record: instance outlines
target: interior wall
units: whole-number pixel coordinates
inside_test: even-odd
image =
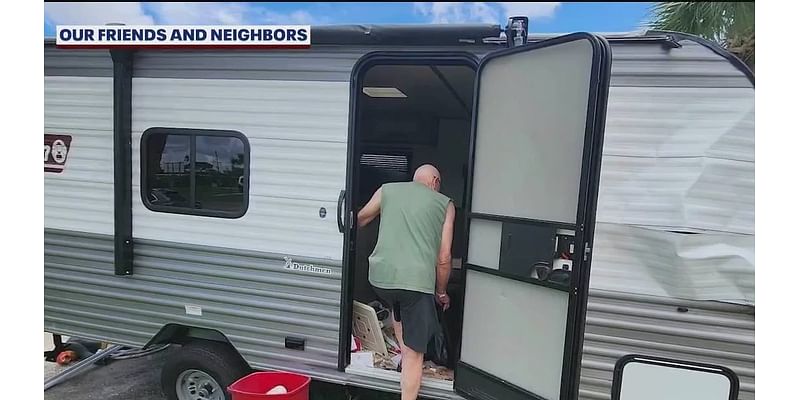
[[[435,147],[431,146],[396,144],[398,145],[381,145],[381,149],[401,149],[413,152],[409,170],[412,171],[422,164],[432,163],[439,169],[442,176],[442,185],[441,192],[452,199],[457,208],[457,221],[456,232],[460,232],[460,221],[463,221],[462,213],[464,201],[464,192],[466,180],[470,127],[470,121],[461,119],[439,119],[437,126],[438,137]],[[375,295],[368,282],[368,258],[374,248],[377,238],[379,219],[375,219],[370,225],[359,230],[356,247],[354,299],[361,302],[368,302],[375,299]],[[461,235],[456,234],[454,240],[454,257],[460,257],[463,252]]]
[[[438,124],[438,139],[436,147],[426,146],[417,146],[413,148],[412,170],[423,164],[428,163],[434,164],[439,170],[442,177],[442,183],[441,192],[451,198],[457,207],[461,208],[464,203],[464,193],[467,170],[467,156],[469,141],[470,122],[462,119],[439,119]]]

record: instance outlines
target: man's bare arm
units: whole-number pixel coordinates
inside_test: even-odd
[[[451,270],[452,255],[451,254],[454,227],[455,213],[455,208],[452,202],[450,202],[447,209],[443,227],[436,274],[436,294],[446,294]]]
[[[373,195],[369,201],[358,213],[357,219],[359,228],[366,226],[368,224],[376,217],[380,214],[381,194],[381,188],[379,188]]]

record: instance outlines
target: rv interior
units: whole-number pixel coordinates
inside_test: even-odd
[[[453,200],[456,210],[456,221],[452,253],[453,265],[448,289],[451,299],[451,308],[442,315],[442,325],[447,338],[449,355],[447,365],[434,364],[428,359],[424,372],[426,378],[450,381],[461,339],[461,304],[464,276],[461,264],[465,250],[463,233],[465,197],[468,169],[471,115],[475,71],[470,65],[376,65],[365,71],[357,105],[355,132],[355,166],[353,204],[355,212],[363,207],[377,188],[387,182],[410,181],[417,166],[430,163],[437,167],[442,175],[441,192]],[[351,367],[347,370],[373,368],[377,371],[399,375],[395,370],[397,358],[393,361],[393,336],[390,313],[380,304],[368,281],[368,258],[375,246],[380,219],[357,231],[354,266],[353,311],[353,335],[358,341],[362,354],[351,353]],[[369,352],[382,353],[374,356],[369,361]],[[377,325],[382,333],[374,332]]]

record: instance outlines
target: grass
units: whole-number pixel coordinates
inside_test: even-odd
[[[399,400],[400,396],[397,394],[381,392],[371,390],[316,381],[312,381],[310,388],[310,400]]]

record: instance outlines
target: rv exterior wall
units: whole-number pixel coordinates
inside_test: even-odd
[[[148,239],[266,252],[295,257],[299,256],[325,259],[340,265],[342,253],[342,236],[338,231],[335,213],[339,191],[345,187],[346,148],[349,98],[349,84],[345,82],[305,81],[212,79],[137,78],[133,79],[133,229],[135,238]],[[250,144],[250,176],[249,207],[245,215],[237,219],[212,218],[149,211],[142,203],[140,189],[140,149],[142,132],[151,127],[171,127],[232,130],[244,133]],[[326,208],[325,218],[320,217],[319,208]]]
[[[133,153],[135,274],[129,277],[113,276],[112,79],[108,52],[45,50],[45,133],[71,134],[74,142],[65,172],[45,175],[45,327],[48,331],[141,346],[167,322],[193,324],[223,331],[252,366],[305,372],[319,379],[388,388],[396,384],[376,378],[359,378],[336,372],[341,268],[341,237],[334,222],[337,194],[344,185],[350,74],[355,60],[376,47],[318,46],[307,52],[172,53],[148,52],[137,54],[134,63]],[[722,57],[686,39],[681,48],[668,50],[657,44],[612,43],[614,56],[597,223],[615,225],[615,230],[650,229],[655,236],[671,234],[666,229],[720,235],[720,246],[752,238],[753,111],[751,83]],[[661,280],[631,282],[626,293],[608,283],[631,269],[645,270],[631,259],[623,264],[595,259],[584,350],[581,399],[609,399],[613,361],[628,351],[681,357],[730,366],[742,379],[741,399],[754,397],[754,308],[674,299]],[[235,129],[247,135],[252,149],[250,209],[243,219],[224,221],[213,218],[156,213],[143,208],[139,194],[139,135],[151,126]],[[707,288],[706,296],[748,303],[748,257],[724,255],[740,269],[746,284],[732,285],[730,280],[713,280],[722,286]],[[284,336],[307,337],[305,352],[284,349]],[[290,268],[292,262],[322,267],[329,275]],[[727,196],[698,204],[708,192],[726,191]],[[427,387],[426,395],[452,397],[446,389]],[[201,307],[203,316],[188,315],[186,305]],[[653,242],[636,250],[643,258],[652,252]],[[327,218],[319,218],[319,207],[327,207]],[[476,47],[474,53],[483,54],[490,48]],[[709,180],[728,184],[708,187]],[[619,254],[611,246],[605,254]],[[686,304],[689,313],[676,310]],[[682,119],[698,123],[680,125]]]
[[[699,302],[592,289],[590,294],[583,352],[580,393],[579,398],[587,400],[609,400],[614,363],[622,356],[635,353],[662,356],[726,366],[736,373],[740,381],[739,400],[751,400],[755,398],[755,314],[753,307],[706,301]]]
[[[113,81],[110,77],[80,76],[45,76],[44,82],[45,100],[44,125],[46,133],[71,135],[72,141],[64,170],[60,173],[45,173],[44,196],[45,229],[49,228],[109,235],[113,235],[114,212],[113,193]]]

